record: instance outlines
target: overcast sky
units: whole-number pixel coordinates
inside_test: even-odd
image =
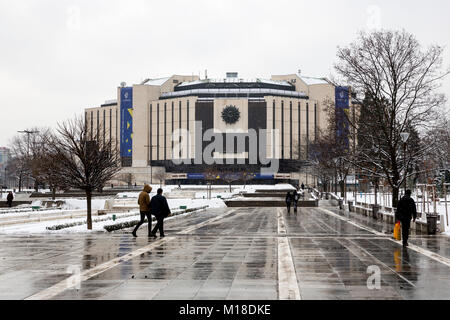
[[[270,1],[220,0],[162,1],[140,0],[89,0],[82,1],[50,0],[0,0],[0,146],[6,146],[17,131],[36,126],[54,126],[57,122],[82,113],[84,108],[97,106],[107,100],[116,98],[116,88],[123,80],[128,84],[139,83],[142,79],[169,76],[173,74],[203,74],[207,68],[209,77],[223,77],[226,71],[238,71],[241,78],[269,78],[273,74],[296,73],[299,68],[304,76],[331,76],[338,46],[346,46],[356,38],[358,30],[367,30],[374,28],[405,29],[414,34],[425,47],[431,44],[449,45],[450,2],[446,0],[418,1],[414,0],[378,1],[353,0],[329,1],[298,1],[276,0]],[[446,79],[442,92],[450,95],[450,79]],[[445,50],[445,66],[450,65],[450,47]]]

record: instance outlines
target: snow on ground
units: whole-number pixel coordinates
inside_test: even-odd
[[[0,227],[0,234],[53,234],[82,233],[103,232],[107,232],[104,228],[105,225],[112,225],[112,224],[138,220],[141,218],[138,210],[131,212],[115,213],[117,219],[114,221],[111,219],[105,221],[93,222],[93,230],[87,230],[87,225],[85,224],[59,230],[46,230],[47,227],[69,223],[85,222],[87,218],[68,219],[48,221],[42,222],[8,226],[4,227]],[[193,213],[188,213],[168,218],[164,220],[180,219]],[[105,219],[108,217],[112,218],[113,213],[107,215],[98,217],[94,215],[93,220],[100,219]],[[128,215],[135,214],[132,216]]]
[[[47,233],[69,233],[88,232],[86,229],[86,224],[81,225],[54,231],[47,230],[46,228],[57,225],[87,221],[85,217],[71,219],[65,218],[56,220],[18,224],[14,225],[0,226],[0,234],[24,234]],[[225,203],[220,199],[216,198],[211,200],[205,199],[168,199],[169,206],[172,210],[176,210],[185,205],[188,209],[206,206],[210,208],[219,208],[226,207]],[[1,215],[1,217],[15,217],[24,219],[30,216],[38,216],[41,214],[64,214],[69,212],[85,213],[86,208],[84,204],[80,201],[69,201],[67,207],[72,208],[81,208],[76,210],[72,209],[37,211],[30,211],[15,213],[6,213]],[[104,231],[103,226],[120,222],[132,221],[139,218],[139,210],[134,203],[129,207],[134,209],[130,212],[114,213],[118,218],[115,222],[110,220],[93,223],[93,232]],[[95,206],[102,210],[105,200],[95,200]],[[102,220],[108,217],[112,217],[113,213],[101,216],[93,216],[93,220],[101,219]],[[120,219],[120,216],[127,216],[134,213],[134,216]],[[186,215],[179,215],[168,219],[181,217]],[[36,204],[40,203],[36,200]]]
[[[57,201],[64,201],[65,203],[61,208],[64,210],[75,210],[82,209],[86,210],[87,208],[87,203],[86,199],[62,198],[58,198]],[[95,198],[91,200],[92,211],[93,210],[97,210],[104,209],[105,205],[106,199],[99,199]],[[31,206],[38,206],[42,207],[42,200],[37,200],[32,202]]]

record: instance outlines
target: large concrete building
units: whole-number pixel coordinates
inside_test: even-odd
[[[9,149],[4,147],[0,147],[0,187],[3,186],[7,187],[7,178],[6,180],[7,174],[6,169],[10,156],[10,151]]]
[[[85,109],[85,117],[90,130],[102,130],[105,138],[110,138],[120,150],[123,168],[115,183],[133,183],[155,182],[161,179],[185,183],[205,183],[205,179],[214,179],[218,181],[244,179],[262,183],[290,182],[314,184],[312,176],[307,176],[307,166],[310,143],[314,141],[319,131],[327,126],[326,107],[334,103],[338,94],[350,105],[349,91],[335,86],[325,78],[312,78],[294,74],[273,76],[269,79],[241,80],[236,73],[228,73],[224,79],[201,79],[197,76],[173,76],[160,79],[146,80],[139,84],[128,87],[124,84],[117,89],[117,99],[108,101],[99,107]]]

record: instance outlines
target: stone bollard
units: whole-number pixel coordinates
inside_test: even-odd
[[[353,201],[348,201],[349,211],[351,212],[355,211],[353,209]]]
[[[372,205],[372,215],[374,219],[378,219],[379,218],[379,214],[380,206],[378,205]]]

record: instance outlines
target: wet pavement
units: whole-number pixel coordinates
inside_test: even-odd
[[[166,238],[153,240],[146,237],[147,229],[145,224],[138,232],[138,238],[133,238],[128,230],[114,233],[16,236],[0,235],[0,299],[175,299],[226,300],[325,299],[450,299],[450,241],[448,237],[412,235],[410,242],[419,248],[403,250],[400,244],[391,240],[391,228],[367,217],[351,216],[335,208],[300,208],[297,213],[275,208],[235,208],[213,209],[166,222]],[[373,268],[380,271],[380,286],[374,289],[367,283]],[[78,288],[73,280],[82,279]]]

